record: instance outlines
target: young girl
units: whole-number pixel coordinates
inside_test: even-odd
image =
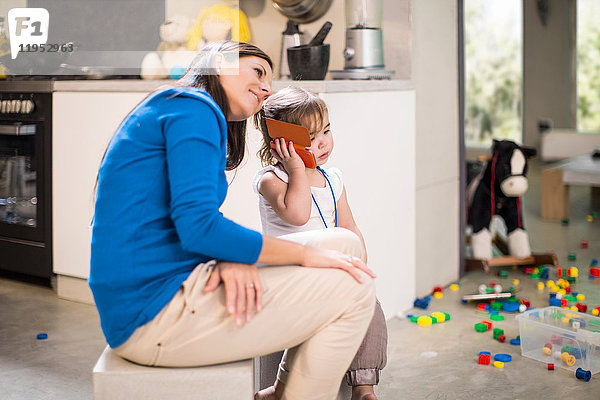
[[[265,167],[256,174],[253,185],[260,198],[259,205],[263,234],[279,236],[323,229],[346,229],[355,233],[362,243],[363,252],[360,256],[366,262],[366,249],[363,237],[354,219],[347,200],[341,172],[338,168],[321,169],[329,158],[334,146],[326,105],[322,99],[302,88],[288,87],[271,96],[264,102],[262,110],[255,116],[255,123],[263,136],[263,144],[258,154]],[[362,343],[346,375],[346,380],[352,387],[352,400],[377,400],[372,387],[379,382],[379,371],[386,365],[387,329],[385,319],[378,301],[373,318]],[[275,149],[271,149],[266,123],[266,117],[306,127],[311,135],[311,150],[315,156],[317,169],[307,169],[291,143],[285,143],[284,139],[275,140]],[[286,355],[280,364],[275,385],[258,393],[256,399],[278,399],[285,385],[286,375]]]

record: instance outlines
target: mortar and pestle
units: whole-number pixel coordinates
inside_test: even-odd
[[[294,80],[323,80],[327,74],[330,55],[330,44],[322,44],[325,38],[331,29],[332,23],[327,21],[309,43],[305,45],[290,47],[287,50],[287,57],[291,78]]]

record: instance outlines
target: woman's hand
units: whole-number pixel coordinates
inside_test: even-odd
[[[257,312],[261,311],[262,305],[262,296],[263,292],[256,265],[245,264],[229,262],[218,262],[211,274],[204,289],[204,293],[208,293],[214,291],[222,281],[225,289],[226,302],[226,306],[229,313],[234,315],[237,326],[242,326],[244,312],[246,322],[250,322],[254,309]]]
[[[362,271],[373,278],[377,277],[366,265],[363,261],[356,257],[349,256],[345,254],[336,251],[311,247],[305,247],[304,260],[302,265],[306,267],[329,268],[338,268],[343,270],[350,274],[354,279],[360,283],[363,282],[357,269]]]
[[[294,170],[298,169],[304,171],[305,167],[304,163],[300,157],[296,152],[292,141],[286,144],[285,139],[279,138],[274,140],[275,148],[270,150],[273,157],[283,165],[289,176]]]

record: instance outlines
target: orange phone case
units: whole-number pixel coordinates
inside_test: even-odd
[[[316,160],[313,153],[306,148],[311,146],[310,135],[307,128],[297,125],[272,119],[266,119],[266,122],[268,133],[271,139],[283,138],[287,141],[292,141],[295,149],[307,168],[316,168]],[[271,140],[271,148],[274,148],[274,144]]]

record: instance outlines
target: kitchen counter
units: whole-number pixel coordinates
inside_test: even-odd
[[[83,80],[61,81],[24,81],[20,80],[0,81],[0,91],[7,92],[13,91],[34,92],[123,92],[140,92],[147,93],[163,85],[173,83],[173,80],[133,80]],[[413,90],[413,82],[406,80],[336,80],[306,81],[274,80],[272,89],[276,91],[288,86],[301,86],[316,93],[364,92],[377,91]]]

